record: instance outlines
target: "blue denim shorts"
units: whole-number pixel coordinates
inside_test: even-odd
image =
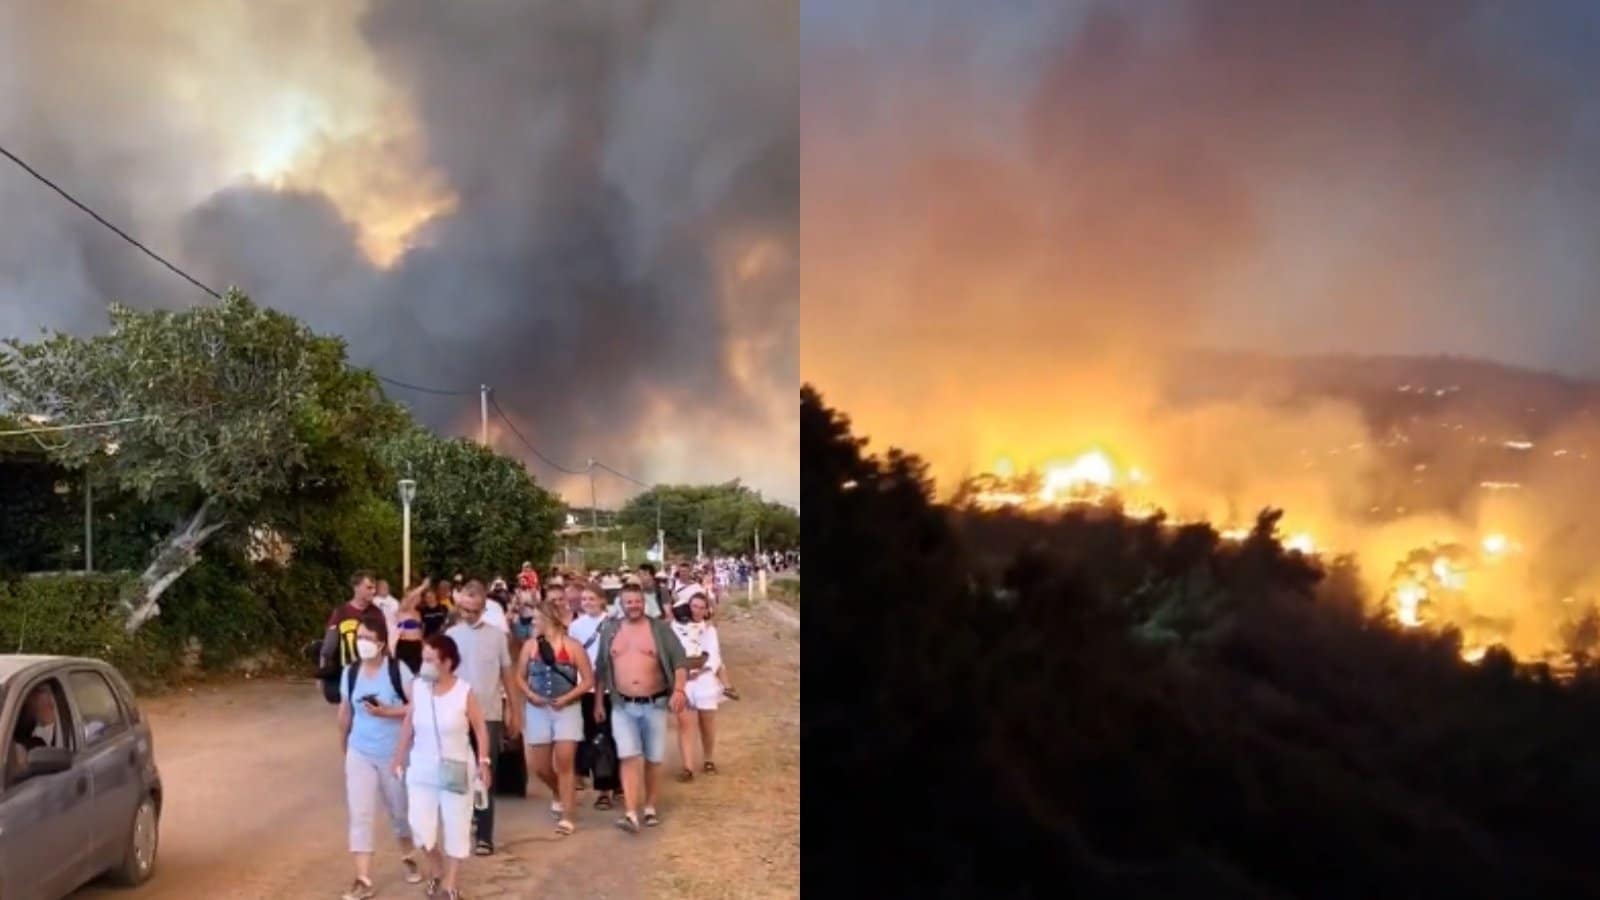
[[[613,694],[611,712],[612,734],[615,742],[618,759],[627,759],[643,755],[648,762],[658,764],[664,762],[668,735],[668,710],[666,698],[648,702],[629,702]]]

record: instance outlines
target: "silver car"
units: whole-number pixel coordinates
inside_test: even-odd
[[[0,771],[0,898],[7,900],[56,900],[106,873],[123,884],[136,885],[150,879],[155,863],[163,789],[154,759],[151,730],[126,682],[114,668],[97,660],[67,657],[0,655],[0,738],[4,738]]]

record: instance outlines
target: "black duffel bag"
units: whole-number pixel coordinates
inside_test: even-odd
[[[496,795],[523,797],[527,794],[528,772],[523,747],[523,742],[520,737],[515,739],[508,739],[502,746],[495,759],[493,773],[494,783],[493,788]]]

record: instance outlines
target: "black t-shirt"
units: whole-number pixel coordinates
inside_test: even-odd
[[[424,605],[418,606],[418,614],[423,624],[423,634],[425,638],[442,632],[449,618],[450,610],[442,604],[432,606]]]

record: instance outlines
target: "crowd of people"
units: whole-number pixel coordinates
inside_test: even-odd
[[[462,861],[495,853],[495,785],[506,741],[520,745],[528,774],[525,796],[544,786],[558,837],[578,830],[579,791],[592,791],[595,810],[621,809],[614,825],[631,834],[662,824],[659,801],[671,721],[676,721],[682,767],[676,777],[682,783],[715,772],[716,711],[724,699],[737,699],[713,619],[728,586],[717,560],[659,570],[649,562],[632,571],[552,572],[542,576],[526,562],[515,579],[424,578],[396,599],[388,582],[367,571],[351,576],[351,598],[332,612],[319,653],[325,697],[338,706],[354,878],[345,900],[375,897],[372,869],[379,807],[388,815],[407,883],[426,883],[427,896],[457,899]]]

